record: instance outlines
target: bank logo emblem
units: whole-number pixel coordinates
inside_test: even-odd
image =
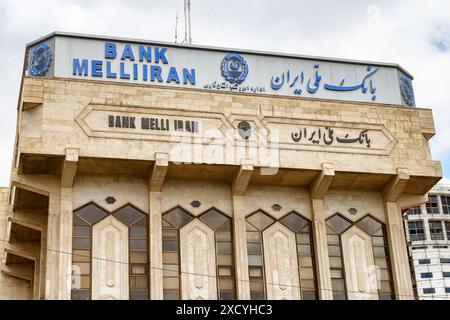
[[[415,104],[415,97],[411,79],[406,76],[402,76],[400,86],[402,95],[405,101],[408,106],[414,106]]]
[[[236,53],[231,53],[226,55],[221,64],[222,74],[226,80],[234,84],[241,84],[246,78],[248,74],[249,70],[248,64],[242,56]]]
[[[29,70],[32,76],[36,76],[40,77],[45,76],[51,65],[53,56],[50,47],[46,44],[40,44],[33,50],[29,68]]]

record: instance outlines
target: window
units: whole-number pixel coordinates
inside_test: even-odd
[[[421,278],[424,279],[429,279],[433,278],[433,274],[432,272],[429,272],[425,273],[421,273]]]
[[[426,204],[427,213],[430,214],[439,214],[438,200],[436,195],[429,195],[429,200]]]
[[[442,207],[444,215],[445,214],[450,214],[450,196],[441,196]]]
[[[440,260],[442,264],[450,264],[450,258],[441,258]]]
[[[112,216],[128,227],[129,265],[129,300],[147,300],[149,297],[148,245],[148,216],[131,205],[127,205],[113,212],[109,212],[105,210],[93,203],[91,203],[73,212],[73,234],[72,242],[73,246],[72,257],[72,267],[75,272],[72,277],[73,282],[72,289],[72,300],[87,300],[91,299],[91,263],[94,258],[91,251],[92,243],[92,227],[109,216]]]
[[[429,221],[429,226],[431,238],[431,240],[445,240],[443,230],[442,221]]]
[[[435,288],[424,288],[423,291],[424,294],[435,294]]]
[[[446,287],[445,289],[445,293],[450,293],[450,287]]]
[[[450,272],[443,272],[443,277],[446,278],[450,278]]]
[[[266,299],[266,290],[263,251],[263,232],[274,224],[279,223],[291,230],[295,234],[297,247],[298,264],[300,276],[300,286],[302,299],[307,300],[312,300],[317,299],[317,289],[314,264],[314,254],[311,230],[311,222],[294,211],[285,216],[278,221],[262,211],[258,211],[247,217],[247,247],[249,267],[250,287],[250,298],[253,300],[261,300]]]
[[[445,223],[445,227],[446,231],[447,239],[450,240],[450,221],[446,221]]]
[[[410,236],[410,240],[413,241],[421,241],[425,240],[425,234],[424,230],[423,221],[414,221],[412,222],[408,222],[408,228]]]
[[[411,208],[407,211],[407,215],[419,215],[421,214],[421,210],[420,206],[412,208]]]
[[[419,259],[419,264],[423,265],[424,264],[430,264],[431,262],[431,260],[429,259]]]
[[[224,214],[213,208],[207,211],[196,218],[188,212],[181,208],[177,207],[164,214],[162,223],[163,257],[163,296],[164,300],[177,300],[181,299],[181,277],[180,254],[180,230],[195,219],[198,219],[215,231],[216,265],[218,296],[220,300],[231,300],[235,299],[235,287],[233,261],[232,234],[231,219]]]
[[[378,279],[380,286],[378,292],[380,299],[384,300],[389,299],[393,299],[393,285],[392,283],[388,247],[385,235],[385,226],[380,222],[369,215],[366,216],[356,222],[352,222],[341,215],[341,214],[337,213],[326,220],[327,230],[328,250],[332,283],[332,287],[334,300],[345,300],[347,297],[345,278],[345,271],[343,267],[343,263],[341,249],[341,235],[354,226],[356,226],[372,237],[372,244],[376,267],[380,269],[380,279]]]

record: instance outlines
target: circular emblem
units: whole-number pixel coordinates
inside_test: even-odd
[[[29,70],[32,76],[45,76],[52,62],[52,53],[50,47],[46,44],[40,44],[33,50],[31,59],[30,64]]]
[[[231,53],[226,55],[221,64],[222,75],[224,76],[226,80],[232,83],[241,84],[246,78],[248,74],[249,70],[247,63],[243,57],[236,53]]]
[[[400,86],[402,95],[405,101],[408,106],[414,106],[415,104],[415,97],[411,79],[408,77],[404,75],[403,77],[402,75]]]
[[[238,124],[238,132],[242,139],[247,140],[248,140],[251,135],[251,126],[247,121],[243,121]]]

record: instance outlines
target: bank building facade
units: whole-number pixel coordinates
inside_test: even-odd
[[[10,185],[0,190],[0,299],[114,300],[269,299],[305,300],[310,299],[414,299],[402,213],[428,202],[427,193],[441,178],[441,164],[430,157],[429,140],[436,134],[431,109],[416,107],[411,75],[399,65],[263,52],[162,43],[55,32],[27,45],[19,100],[17,130]]]

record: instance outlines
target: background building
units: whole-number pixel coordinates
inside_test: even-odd
[[[27,45],[18,111],[17,133],[10,186],[0,193],[1,266],[0,298],[75,299],[414,299],[402,211],[426,202],[428,192],[442,177],[440,162],[432,160],[428,142],[435,133],[432,110],[416,107],[411,75],[399,65],[194,46],[62,33],[55,33]]]
[[[435,299],[439,300],[446,299],[450,299],[450,185],[439,184],[430,191],[428,202],[419,207],[415,207],[409,210],[405,214],[405,224],[411,259],[413,266],[413,276],[417,293],[419,299]]]

